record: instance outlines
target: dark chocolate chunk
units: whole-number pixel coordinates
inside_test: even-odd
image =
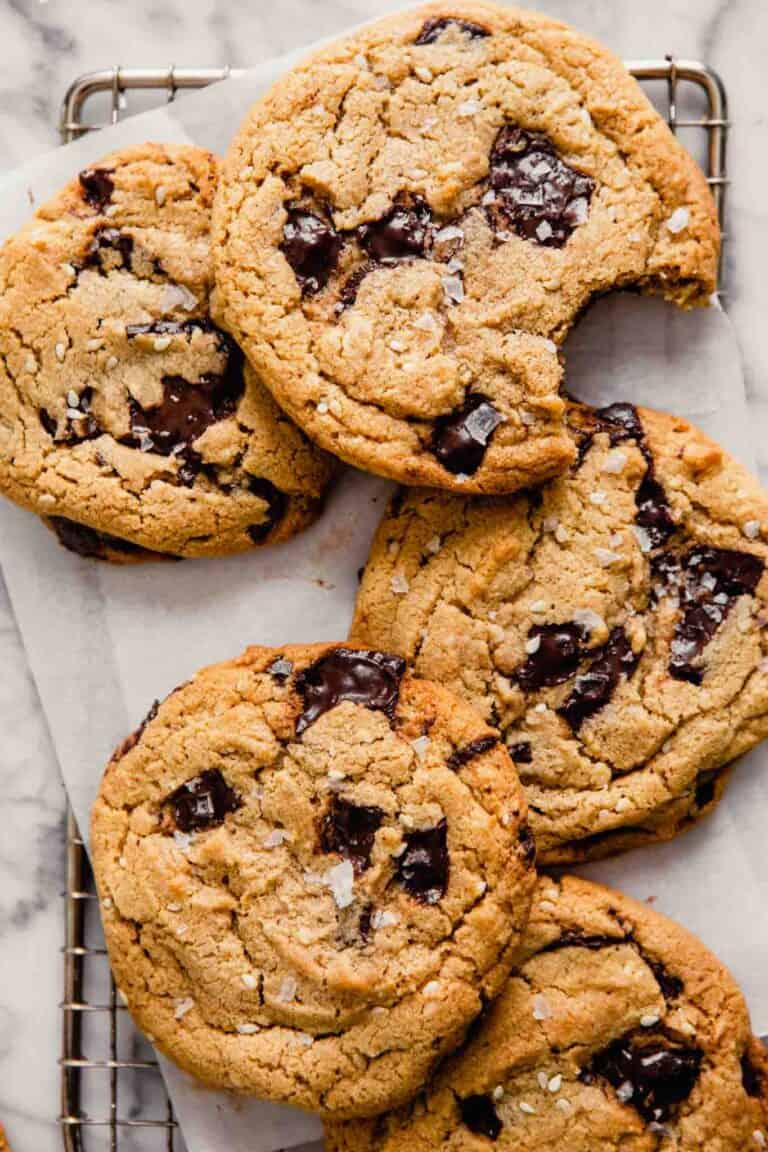
[[[137,729],[128,736],[118,747],[112,757],[113,761],[117,761],[123,757],[138,744],[148,724],[156,717],[159,706],[159,701],[155,700],[148,712]]]
[[[463,1124],[474,1134],[484,1136],[494,1142],[498,1139],[502,1129],[502,1123],[495,1109],[493,1099],[490,1095],[475,1094],[457,1100]]]
[[[663,487],[653,476],[652,465],[649,459],[648,471],[636,493],[635,502],[637,507],[636,524],[646,532],[648,540],[652,548],[658,547],[667,541],[677,528],[671,513]]]
[[[382,263],[390,263],[424,256],[431,238],[432,226],[432,215],[429,206],[422,198],[416,196],[396,201],[391,210],[379,220],[362,225],[356,230],[359,241],[373,259]]]
[[[577,672],[582,653],[582,647],[586,637],[584,628],[576,623],[567,622],[532,626],[528,634],[529,641],[539,640],[537,648],[516,671],[514,675],[523,690],[529,692],[563,683]]]
[[[595,411],[595,415],[609,433],[611,443],[615,445],[626,439],[634,439],[640,442],[644,439],[644,431],[636,408],[633,404],[626,402],[618,402]]]
[[[335,797],[322,820],[320,835],[320,844],[323,852],[336,854],[352,862],[355,872],[359,874],[368,868],[376,834],[382,823],[384,814],[380,807],[357,805],[340,797]]]
[[[411,896],[425,904],[439,903],[447,888],[449,869],[447,841],[447,822],[444,818],[433,828],[408,832],[404,834],[405,849],[397,859],[397,879]]]
[[[129,340],[144,335],[187,335],[191,337],[196,330],[215,335],[218,350],[231,358],[237,359],[239,352],[239,348],[232,339],[208,318],[194,318],[181,321],[177,320],[154,320],[149,322],[126,325],[126,334]]]
[[[209,769],[181,785],[168,798],[176,825],[182,832],[190,832],[209,828],[222,823],[227,815],[240,808],[242,802],[218,769]]]
[[[669,672],[673,678],[700,685],[705,671],[701,658],[706,647],[726,618],[738,597],[754,593],[763,573],[764,561],[756,555],[739,551],[706,547],[695,547],[685,555],[676,559],[668,555],[653,567],[654,577],[677,586],[682,610],[671,645]]]
[[[472,39],[485,38],[491,35],[489,30],[474,22],[449,17],[431,18],[425,22],[415,42],[418,45],[434,44],[444,31],[450,27],[454,27]]]
[[[378,266],[372,261],[367,261],[355,269],[346,279],[341,286],[335,308],[337,314],[354,305],[361,285],[366,276]]]
[[[514,763],[519,764],[530,764],[532,761],[532,747],[529,741],[521,741],[508,745],[508,749],[510,756]]]
[[[749,1051],[745,1051],[741,1059],[741,1076],[744,1089],[748,1096],[759,1099],[763,1097],[768,1089],[763,1072],[755,1066],[750,1057]]]
[[[84,260],[84,267],[98,267],[105,273],[115,268],[131,270],[134,247],[134,241],[131,236],[117,229],[109,227],[100,227],[95,233]]]
[[[567,930],[562,932],[559,937],[546,947],[543,951],[556,951],[570,947],[582,948],[593,951],[597,951],[607,947],[612,947],[627,942],[622,938],[614,938],[604,935],[592,935],[582,934],[576,931]]]
[[[343,239],[336,231],[330,220],[300,208],[291,208],[284,226],[281,250],[294,272],[304,294],[314,294],[326,285],[336,266],[343,244]]]
[[[249,477],[248,485],[253,494],[265,501],[267,505],[267,515],[264,521],[258,524],[249,526],[247,530],[250,537],[257,544],[263,542],[284,515],[288,504],[288,497],[267,479],[259,477]]]
[[[449,758],[447,762],[447,766],[452,769],[456,769],[464,765],[474,758],[496,746],[499,742],[499,736],[492,735],[487,737],[477,739],[464,746],[457,749]]]
[[[101,168],[92,168],[81,171],[79,175],[79,182],[85,201],[92,207],[101,212],[109,204],[114,190],[114,183],[112,174],[109,170]]]
[[[52,516],[49,521],[61,544],[68,550],[84,558],[104,559],[109,550],[130,554],[148,551],[130,542],[99,531],[64,517]]]
[[[362,909],[359,916],[358,927],[358,933],[362,941],[366,943],[369,941],[371,933],[371,925],[373,913],[373,904],[367,903]]]
[[[431,450],[445,469],[454,474],[470,475],[477,471],[481,464],[494,431],[505,419],[490,402],[480,395],[470,395],[460,410],[435,421]]]
[[[536,855],[536,845],[534,836],[530,827],[527,823],[523,823],[520,827],[518,834],[518,842],[524,859],[527,865],[531,866],[535,863]]]
[[[666,1002],[672,1001],[678,997],[683,990],[684,985],[682,980],[668,971],[661,961],[649,956],[643,949],[639,949],[642,958],[652,972]]]
[[[704,774],[697,783],[694,796],[696,807],[702,809],[711,804],[715,800],[717,773],[710,774]]]
[[[627,1083],[634,1089],[627,1102],[648,1122],[663,1122],[671,1118],[677,1106],[689,1097],[698,1077],[703,1057],[699,1049],[681,1045],[661,1035],[629,1033],[594,1056],[591,1065],[580,1074],[586,1082],[591,1082],[588,1077],[605,1079],[615,1090]]]
[[[585,672],[577,677],[573,690],[565,703],[558,711],[574,731],[578,731],[584,721],[604,707],[612,697],[622,675],[629,678],[637,665],[637,658],[622,627],[616,627],[611,632],[607,642],[593,653],[594,658]]]
[[[57,427],[57,422],[46,409],[42,408],[38,413],[41,425],[49,436],[53,439],[56,439]]]
[[[511,229],[524,238],[549,247],[562,247],[576,227],[587,219],[590,200],[596,185],[592,179],[564,162],[548,139],[508,124],[499,131],[490,156],[490,179],[492,202],[486,204],[489,221],[497,232]]]
[[[405,671],[405,661],[399,656],[371,650],[339,648],[326,654],[296,677],[296,690],[302,698],[304,707],[296,723],[296,736],[300,735],[323,714],[344,701],[350,701],[374,710],[381,710],[392,720],[397,703],[401,679]]]

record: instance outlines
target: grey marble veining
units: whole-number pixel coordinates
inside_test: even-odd
[[[63,797],[54,756],[10,608],[0,584],[0,770],[2,774],[3,818],[0,852],[0,1117],[7,1125],[17,1152],[51,1152],[61,1146],[57,1128],[60,973]],[[401,6],[393,0],[189,0],[0,0],[0,33],[4,62],[0,78],[0,168],[8,168],[55,144],[59,102],[69,82],[80,72],[109,65],[245,65]],[[762,327],[765,308],[762,293],[768,254],[768,150],[766,144],[764,57],[768,34],[768,6],[761,0],[543,0],[537,6],[599,37],[623,57],[658,57],[666,52],[703,59],[720,72],[728,88],[733,126],[729,140],[729,166],[733,183],[728,195],[729,239],[727,277],[729,307],[743,353],[749,397],[755,414],[758,455],[763,469],[768,469],[768,345]]]

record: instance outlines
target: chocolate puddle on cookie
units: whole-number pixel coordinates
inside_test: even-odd
[[[657,593],[671,591],[679,596],[681,612],[670,648],[669,672],[673,678],[697,685],[701,684],[706,670],[703,660],[704,651],[740,596],[753,595],[763,575],[764,561],[752,553],[698,546],[681,555],[665,552],[655,558],[651,568]]]
[[[39,410],[39,418],[42,426],[49,436],[57,443],[72,445],[81,441],[93,439],[101,435],[102,431],[91,410],[93,391],[88,385],[79,394],[73,389],[69,390],[66,397],[66,418],[63,427],[49,411],[43,408]]]
[[[345,700],[371,709],[382,711],[392,720],[397,703],[401,679],[405,671],[405,661],[399,656],[372,650],[338,648],[328,653],[298,675],[295,682],[296,689],[303,701],[304,707],[296,722],[296,735],[299,736],[322,715]]]
[[[581,1073],[580,1078],[588,1084],[600,1079],[605,1080],[618,1092],[622,1092],[622,1102],[634,1108],[646,1121],[660,1123],[671,1119],[678,1105],[689,1097],[698,1078],[703,1058],[701,1050],[674,1042],[663,1035],[651,1033],[646,1034],[628,1033],[594,1056],[591,1062]]]

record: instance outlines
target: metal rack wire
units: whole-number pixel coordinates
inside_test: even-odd
[[[152,1050],[134,1028],[112,981],[99,922],[97,901],[85,849],[72,812],[67,813],[67,869],[65,898],[64,993],[62,1009],[61,1106],[60,1122],[65,1152],[183,1152],[183,1141]],[[705,170],[723,229],[727,186],[726,145],[728,124],[726,92],[718,75],[700,62],[669,57],[659,60],[633,60],[626,63],[670,125]],[[156,69],[109,68],[79,76],[68,89],[62,105],[60,127],[62,139],[67,142],[116,122],[150,104],[173,101],[181,91],[201,88],[241,72],[228,69],[189,69],[172,67]],[[723,298],[722,268],[718,295]]]

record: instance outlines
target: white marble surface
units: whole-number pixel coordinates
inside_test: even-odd
[[[51,1152],[62,1147],[57,1127],[60,973],[62,912],[59,894],[63,879],[63,798],[56,763],[13,618],[0,582],[0,766],[3,794],[3,833],[0,840],[0,1111],[18,1152]],[[70,80],[82,71],[114,64],[247,65],[269,54],[281,52],[365,18],[400,6],[392,0],[281,0],[274,4],[209,0],[0,0],[0,39],[4,47],[0,80],[0,167],[10,167],[55,144],[58,104]],[[593,33],[625,57],[659,56],[667,52],[705,60],[722,74],[728,88],[733,126],[729,141],[730,190],[727,289],[744,359],[749,397],[755,413],[757,449],[762,468],[768,469],[768,347],[762,331],[764,267],[768,264],[768,154],[765,147],[764,58],[768,34],[768,6],[761,0],[552,0],[541,0],[538,6]]]

